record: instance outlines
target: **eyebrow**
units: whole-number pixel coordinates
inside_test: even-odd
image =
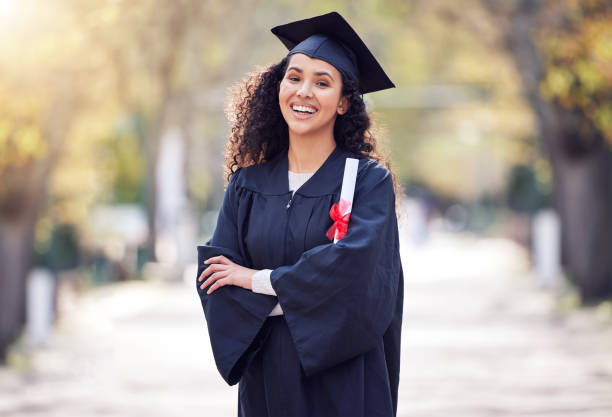
[[[329,77],[333,81],[335,81],[332,75],[329,73],[325,71],[319,71],[314,73],[316,74],[314,75],[320,76],[325,75]],[[299,73],[303,73],[303,72],[300,68],[293,66],[292,66],[287,69],[287,72],[291,70],[294,70]]]

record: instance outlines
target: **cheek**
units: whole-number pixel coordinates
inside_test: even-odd
[[[287,83],[281,82],[279,90],[279,101],[281,101],[281,102],[292,95],[294,88],[293,88],[289,85]]]
[[[339,104],[339,99],[336,94],[331,93],[333,94],[326,94],[320,97],[320,101],[323,108],[324,107],[327,111],[334,112],[335,112]]]

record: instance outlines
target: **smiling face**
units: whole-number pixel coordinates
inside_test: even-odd
[[[279,101],[281,112],[288,125],[290,134],[305,135],[316,135],[328,133],[333,134],[333,128],[337,115],[346,113],[348,100],[341,96],[342,88],[342,82],[341,75],[335,67],[325,61],[310,57],[300,53],[290,56],[285,75],[279,86]]]

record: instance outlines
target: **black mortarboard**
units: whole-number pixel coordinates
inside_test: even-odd
[[[337,68],[340,72],[348,75],[359,81],[359,90],[363,94],[395,87],[376,59],[358,35],[340,14],[336,12],[326,14],[277,26],[271,29],[272,33],[277,36],[290,51],[288,55],[302,53],[314,58],[324,60]]]

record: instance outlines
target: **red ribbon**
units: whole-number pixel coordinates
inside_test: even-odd
[[[344,199],[340,199],[339,203],[334,203],[331,208],[329,212],[330,216],[334,222],[327,232],[326,235],[329,239],[333,241],[337,231],[338,240],[342,239],[346,235],[350,216],[350,212],[346,212],[349,207],[350,207],[351,203]]]

